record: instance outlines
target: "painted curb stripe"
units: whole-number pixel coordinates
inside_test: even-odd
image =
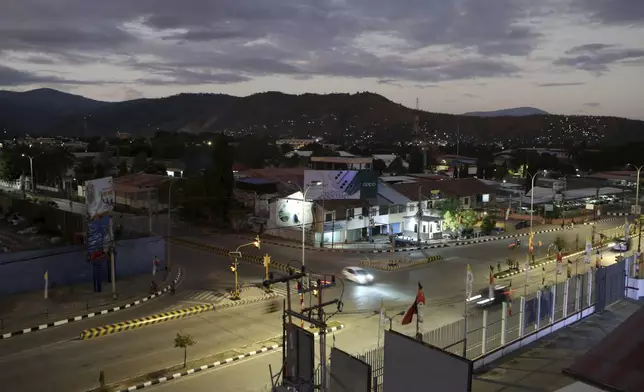
[[[406,263],[401,260],[391,260],[392,263],[396,263],[396,265],[383,265],[379,264],[369,261],[364,260],[360,261],[360,265],[384,271],[394,271],[398,270],[405,269],[430,263],[436,261],[442,260],[442,255],[433,255],[421,260],[418,260]]]
[[[45,324],[12,332],[6,333],[0,336],[0,340],[7,339],[13,337],[63,325],[74,322],[110,313],[116,312],[120,310],[127,309],[136,306],[160,296],[169,291],[171,285],[168,285],[155,293],[135,301],[121,306],[100,310],[82,315],[72,317]],[[181,277],[182,273],[181,267],[172,283],[177,284]]]

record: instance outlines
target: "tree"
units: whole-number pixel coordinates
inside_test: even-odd
[[[440,201],[437,205],[438,210],[442,211],[443,215],[444,225],[449,229],[453,231],[457,231],[462,228],[471,228],[476,223],[477,219],[476,213],[470,209],[463,209],[460,200],[456,198],[449,198]]]
[[[80,160],[74,169],[74,175],[78,181],[82,182],[93,179],[95,172],[95,168],[93,158],[89,157],[85,157]]]
[[[132,164],[132,173],[136,173],[143,172],[147,169],[148,165],[147,159],[147,155],[145,152],[141,151],[135,157]]]
[[[388,168],[387,169],[388,172],[396,175],[400,175],[405,174],[407,170],[406,169],[403,162],[402,158],[398,157],[396,157],[390,164]]]
[[[232,169],[233,163],[233,159],[226,135],[219,134],[216,138],[213,148],[212,157],[213,166],[207,170],[204,177],[206,181],[205,184],[206,194],[209,198],[210,202],[210,213],[211,220],[217,219],[220,224],[227,225],[229,221],[234,185],[234,178]]]
[[[127,165],[126,161],[121,161],[118,166],[118,176],[123,176],[127,174],[128,172]]]
[[[565,240],[562,236],[558,235],[559,236],[556,236],[553,242],[553,243],[555,246],[559,251],[563,251],[565,248],[566,244]]]
[[[0,157],[0,178],[6,181],[15,181],[20,177],[24,170],[24,162],[22,162],[18,159],[26,159],[12,151],[3,151]]]
[[[187,334],[183,335],[178,332],[174,340],[174,348],[182,348],[184,351],[184,356],[183,367],[185,368],[187,364],[187,348],[196,344],[196,342],[191,335]]]
[[[378,172],[380,173],[384,172],[387,168],[387,166],[385,162],[383,160],[379,159],[374,159],[373,162],[373,170]]]
[[[493,221],[489,215],[485,215],[482,220],[481,225],[481,232],[485,234],[487,234],[491,233],[497,223],[494,220]]]
[[[470,228],[474,226],[475,223],[476,225],[477,220],[477,216],[474,210],[470,209],[466,209],[468,210],[461,210],[459,215],[462,227],[466,228]]]
[[[424,173],[425,168],[424,167],[423,152],[419,149],[415,149],[417,150],[412,151],[410,155],[409,165],[408,169],[409,173]]]

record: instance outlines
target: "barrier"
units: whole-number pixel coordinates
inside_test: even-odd
[[[403,260],[389,260],[387,265],[376,263],[366,260],[361,260],[359,264],[366,267],[380,270],[385,271],[393,271],[415,267],[433,262],[438,261],[442,259],[442,255],[433,255],[424,259],[407,262]]]
[[[206,304],[184,309],[178,310],[122,322],[84,330],[80,334],[80,339],[85,340],[97,338],[103,336],[143,327],[150,325],[186,317],[216,309],[213,304]]]

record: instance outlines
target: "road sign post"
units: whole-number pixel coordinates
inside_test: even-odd
[[[48,299],[48,271],[46,270],[44,274],[44,298],[45,300]]]

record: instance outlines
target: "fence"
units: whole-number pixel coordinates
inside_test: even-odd
[[[516,298],[498,308],[491,308],[484,310],[471,309],[467,321],[463,319],[424,333],[422,341],[438,347],[447,351],[462,356],[464,352],[467,359],[474,360],[536,331],[549,327],[558,322],[593,305],[601,304],[603,308],[622,299],[624,295],[625,261],[621,260],[612,266],[586,272],[552,285],[545,286],[540,290],[525,297]],[[374,379],[374,391],[382,392],[384,369],[384,347],[379,347],[355,356],[371,365]],[[467,323],[467,335],[463,334]]]

